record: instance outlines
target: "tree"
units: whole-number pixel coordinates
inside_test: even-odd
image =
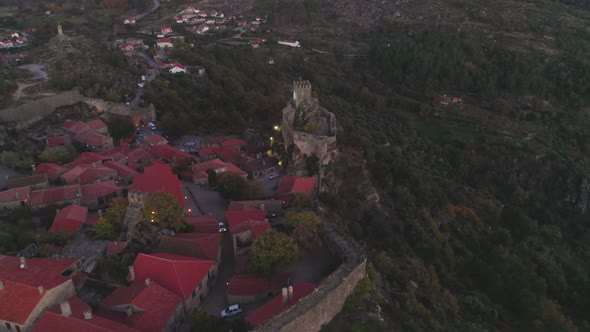
[[[129,117],[123,116],[119,116],[113,115],[110,120],[108,124],[108,128],[109,132],[115,140],[119,140],[133,135],[136,129],[135,126]]]
[[[40,160],[44,162],[54,163],[61,164],[67,163],[73,161],[76,157],[76,152],[74,148],[70,145],[66,146],[59,146],[51,148],[47,147],[44,150],[39,156]]]
[[[1,164],[10,168],[18,170],[30,170],[33,163],[33,159],[29,156],[25,155],[12,151],[5,151],[0,154],[0,164]]]
[[[301,209],[309,208],[311,205],[311,200],[309,196],[307,194],[303,193],[296,193],[294,197],[291,201],[290,203],[290,207]]]
[[[115,89],[111,88],[108,92],[105,98],[108,101],[114,102],[118,102],[121,100],[121,96],[119,94]]]
[[[120,232],[124,221],[127,210],[128,202],[127,198],[119,197],[115,197],[109,201],[104,218],[108,222],[112,225],[115,231]]]
[[[321,220],[315,213],[308,211],[294,212],[296,211],[290,211],[285,215],[284,224],[287,229],[291,234],[294,240],[303,248],[311,248],[319,246],[319,232],[321,225]]]
[[[150,193],[145,201],[143,212],[143,216],[146,221],[149,221],[163,228],[171,228],[176,230],[180,230],[184,228],[183,213],[183,208],[179,203],[174,196],[166,192]]]
[[[208,175],[208,183],[210,187],[215,187],[217,184],[217,173],[212,169],[207,169],[206,171]]]
[[[96,224],[94,226],[95,237],[99,239],[112,240],[116,238],[116,237],[113,225],[104,218],[100,218]]]
[[[297,245],[288,235],[274,231],[270,231],[260,236],[256,241],[251,252],[251,260],[254,267],[258,272],[267,274],[277,267],[289,265],[297,259],[299,252]]]
[[[144,44],[151,48],[153,48],[156,44],[156,40],[154,38],[149,37],[145,39],[144,40]]]
[[[255,181],[250,181],[245,179],[239,175],[231,173],[223,176],[221,179],[217,181],[220,194],[223,198],[231,200],[247,200],[258,199],[264,196],[264,191],[261,185]]]

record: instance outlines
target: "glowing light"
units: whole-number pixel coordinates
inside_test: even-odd
[[[152,211],[151,214],[154,215],[155,213],[155,211]]]
[[[270,137],[270,140],[273,141],[275,139],[272,137]]]
[[[192,209],[189,208],[188,211],[189,213],[192,212]]]
[[[186,196],[183,198],[188,199],[188,197]]]
[[[280,129],[281,128],[277,125],[275,125],[274,128],[274,130],[279,131]]]

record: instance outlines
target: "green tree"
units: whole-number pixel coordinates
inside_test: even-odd
[[[190,321],[191,331],[227,331],[231,326],[228,320],[218,317],[213,316],[204,311],[199,308],[193,308],[189,313],[189,317]]]
[[[156,40],[153,38],[150,37],[143,40],[144,44],[151,48],[155,47],[156,43]]]
[[[284,225],[291,234],[294,240],[303,248],[311,248],[319,246],[319,233],[321,225],[321,220],[314,212],[308,211],[303,211],[299,212],[293,211],[289,211],[285,216],[284,221]]]
[[[22,171],[26,170],[30,170],[33,164],[33,159],[29,156],[19,153],[12,151],[5,151],[0,154],[0,164],[13,169]]]
[[[262,198],[264,195],[264,190],[261,185],[261,184],[253,180],[247,180],[247,185],[243,194],[243,199],[246,200],[254,200]]]
[[[113,115],[110,120],[108,124],[108,128],[109,132],[114,139],[117,140],[123,139],[132,136],[136,130],[135,126],[129,117],[123,116],[119,116]]]
[[[251,252],[251,258],[254,268],[261,273],[267,274],[277,267],[289,265],[297,259],[299,252],[297,245],[288,235],[274,231],[270,231],[260,236],[255,242]]]
[[[231,173],[223,176],[221,179],[217,181],[220,195],[224,198],[230,200],[249,200],[262,198],[264,194],[264,191],[262,187],[258,182],[247,180],[236,174]]]
[[[294,197],[291,201],[290,203],[290,207],[300,209],[305,209],[311,207],[311,200],[309,196],[307,194],[303,193],[296,193]]]
[[[144,203],[143,214],[144,220],[154,223],[163,228],[171,228],[177,230],[182,230],[184,227],[183,212],[183,208],[174,196],[166,192],[150,193]]]
[[[104,218],[108,222],[111,224],[116,232],[120,232],[124,221],[127,210],[128,202],[127,198],[119,197],[115,197],[109,201]]]
[[[77,157],[76,150],[70,145],[65,146],[59,146],[51,148],[47,147],[44,150],[39,156],[40,160],[44,162],[63,164],[73,161]]]
[[[111,88],[108,92],[105,98],[108,101],[114,102],[118,102],[121,100],[121,96],[119,94],[115,89]]]
[[[95,238],[100,239],[110,240],[114,240],[116,237],[115,231],[113,225],[105,219],[104,218],[100,218],[98,222],[94,225],[94,228]]]
[[[208,169],[206,170],[208,177],[208,183],[210,187],[215,187],[217,184],[217,173],[212,169]]]

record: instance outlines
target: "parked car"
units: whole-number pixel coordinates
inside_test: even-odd
[[[223,221],[219,221],[219,232],[225,232],[227,231],[227,227],[226,227],[224,222]]]
[[[243,311],[242,306],[238,304],[233,304],[235,305],[230,305],[229,307],[225,309],[221,312],[221,316],[224,318],[227,318],[236,316],[242,313]]]
[[[151,130],[155,130],[157,129],[156,125],[152,122],[149,122],[148,125]]]
[[[271,180],[275,179],[279,177],[279,174],[277,173],[273,173],[269,176],[269,180]]]

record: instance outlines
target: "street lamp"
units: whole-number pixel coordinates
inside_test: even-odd
[[[275,125],[274,128],[275,131],[279,131],[280,129],[281,128],[277,125]]]

